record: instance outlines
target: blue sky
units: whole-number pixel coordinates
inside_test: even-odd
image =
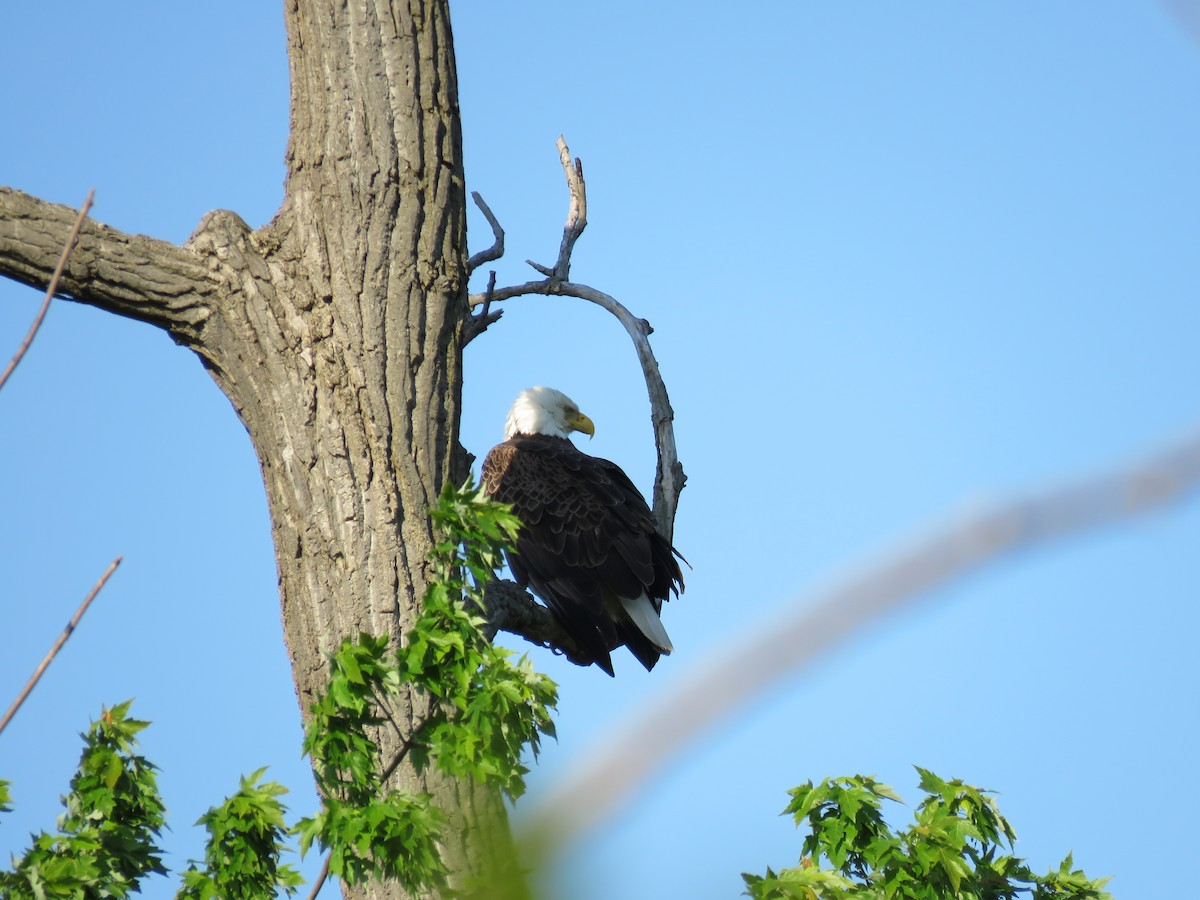
[[[687,593],[663,614],[678,651],[650,674],[619,653],[616,680],[535,651],[536,663],[561,683],[559,731],[530,780],[534,800],[602,734],[732,638],[783,613],[809,588],[956,508],[1124,461],[1197,426],[1200,202],[1200,42],[1164,4],[1036,4],[614,3],[459,3],[454,9],[469,188],[483,193],[509,233],[499,284],[527,280],[523,259],[553,261],[567,200],[553,142],[560,131],[586,165],[591,222],[575,253],[573,274],[651,320],[689,482],[680,503],[675,542],[692,563]],[[693,743],[616,818],[580,842],[552,875],[554,896],[726,898],[741,893],[739,873],[795,864],[801,838],[780,813],[789,786],[830,775],[871,772],[915,800],[913,763],[996,790],[1025,855],[1042,871],[1070,851],[1091,875],[1111,874],[1117,896],[1171,896],[1181,860],[1195,856],[1189,784],[1195,773],[1200,503],[1152,517],[1028,554],[940,592],[913,611],[877,623]],[[0,853],[22,848],[29,830],[51,826],[79,749],[76,735],[102,707],[136,696],[134,713],[154,721],[142,749],[158,766],[173,829],[165,837],[174,869],[200,854],[201,834],[189,824],[259,765],[293,789],[292,807],[307,814],[313,802],[281,635],[272,546],[257,463],[243,427],[193,356],[150,327],[60,302],[0,401],[0,605],[6,649],[0,656],[0,696],[14,696],[96,577],[118,553],[127,560],[0,743],[0,776],[12,781],[16,810],[0,819]],[[217,2],[200,7],[130,2],[13,8],[0,67],[5,113],[0,182],[72,206],[97,188],[96,220],[180,243],[210,208],[232,208],[255,227],[270,219],[282,198],[288,74],[279,6]],[[480,458],[496,440],[515,392],[537,382],[564,389],[598,425],[587,451],[616,460],[648,492],[654,471],[647,403],[631,345],[615,320],[581,301],[521,298],[467,352],[463,443]],[[41,299],[34,290],[0,282],[0,342],[14,349]],[[471,249],[491,243],[485,223],[472,217]],[[175,883],[159,879],[144,896],[169,897]]]

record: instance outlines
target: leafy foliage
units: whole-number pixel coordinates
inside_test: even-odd
[[[440,885],[446,872],[437,850],[444,818],[427,795],[383,789],[387,776],[400,759],[384,770],[379,759],[380,749],[371,732],[384,724],[385,698],[399,691],[400,682],[395,664],[389,661],[387,638],[362,634],[356,642],[345,639],[332,659],[329,688],[313,705],[303,747],[313,761],[318,788],[325,806],[315,817],[302,819],[297,825],[302,854],[315,841],[330,851],[330,872],[353,885],[371,878],[394,878],[409,886],[426,888]]]
[[[520,759],[526,745],[537,755],[542,734],[554,735],[550,712],[558,701],[554,683],[487,639],[482,609],[483,588],[501,562],[503,545],[514,540],[519,523],[506,506],[492,502],[469,482],[461,489],[447,485],[431,515],[442,536],[431,554],[433,573],[421,613],[396,654],[389,654],[387,638],[360,635],[356,641],[344,640],[332,659],[329,689],[314,703],[304,746],[312,758],[325,809],[297,825],[303,852],[315,841],[330,850],[330,872],[353,884],[372,877],[395,879],[411,890],[441,887],[446,873],[438,849],[445,817],[427,794],[383,790],[387,778],[409,753],[418,771],[434,764],[441,772],[494,786],[513,798],[523,793],[526,770]],[[416,731],[406,738],[395,722],[388,702],[404,689],[428,700],[428,710]],[[401,740],[399,751],[385,766],[376,735],[390,724]]]
[[[893,832],[882,818],[882,800],[901,801],[890,787],[864,775],[825,780],[814,786],[811,781],[790,791],[791,800],[784,812],[810,831],[803,841],[800,866],[777,873],[768,868],[765,876],[743,874],[747,895],[758,900],[821,900],[845,897],[895,900],[1010,900],[1026,893],[1036,900],[1112,900],[1103,889],[1107,879],[1093,880],[1074,868],[1071,855],[1044,876],[1036,876],[1022,860],[1010,854],[1017,836],[989,793],[958,780],[946,781],[919,766],[920,786],[926,795],[915,810],[915,822],[905,831]]]
[[[276,895],[278,888],[291,895],[304,880],[293,867],[279,864],[287,832],[283,817],[286,809],[277,798],[288,790],[274,782],[259,783],[264,773],[264,767],[241,779],[238,792],[204,814],[195,824],[204,825],[209,834],[203,870],[198,870],[193,863],[183,874],[183,885],[176,896],[178,900],[255,900]]]
[[[64,802],[66,810],[58,819],[58,835],[37,834],[30,849],[16,861],[12,872],[0,873],[0,895],[11,898],[58,898],[125,897],[137,891],[145,875],[165,873],[156,839],[164,823],[164,809],[159,796],[153,766],[135,752],[136,736],[148,723],[127,717],[131,700],[104,711],[83,736],[84,750]],[[0,792],[0,803],[7,799],[7,790]]]
[[[431,765],[450,775],[475,779],[517,798],[524,790],[523,749],[538,751],[541,735],[554,735],[550,714],[558,699],[554,683],[488,640],[482,613],[483,588],[501,562],[503,546],[514,539],[519,523],[506,506],[493,503],[469,482],[461,489],[446,487],[431,515],[442,536],[430,557],[433,573],[422,611],[397,652],[390,651],[388,638],[366,635],[344,640],[333,656],[328,690],[315,701],[304,741],[323,800],[323,810],[293,827],[303,853],[315,842],[330,852],[329,871],[349,883],[393,879],[412,892],[444,888],[446,869],[438,850],[446,817],[427,794],[386,789],[387,780],[408,754],[419,770]],[[136,891],[145,874],[165,873],[154,841],[163,825],[163,807],[157,793],[152,765],[134,753],[134,736],[148,724],[128,718],[129,702],[105,711],[85,736],[85,749],[55,836],[41,834],[11,872],[0,873],[0,897],[22,900],[122,898]],[[263,768],[242,779],[238,791],[198,820],[210,833],[202,869],[194,862],[184,873],[177,900],[244,900],[293,893],[302,880],[293,867],[279,864],[288,830],[279,784],[262,781]],[[408,691],[428,709],[418,728],[406,738],[388,705],[402,691]],[[397,731],[399,747],[390,760],[381,759],[380,734],[389,726]],[[8,782],[0,781],[0,813],[9,809]]]
[[[520,761],[527,744],[536,759],[542,735],[555,735],[551,713],[557,702],[557,686],[547,677],[535,672],[527,659],[492,644],[485,636],[486,621],[482,616],[484,587],[502,564],[502,548],[514,542],[520,523],[506,505],[491,502],[469,482],[460,490],[446,486],[432,515],[434,523],[446,534],[430,555],[436,572],[420,615],[398,657],[401,678],[439,700],[418,734],[420,741],[415,757],[420,765],[432,757],[443,772],[500,787],[512,800],[524,794],[526,768]]]

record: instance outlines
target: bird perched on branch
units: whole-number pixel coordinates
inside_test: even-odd
[[[593,423],[568,396],[552,388],[534,387],[520,392],[507,417],[504,442],[490,450],[482,466],[482,485],[492,498],[511,505],[523,525],[508,559],[515,580],[542,599],[582,650],[609,675],[614,675],[610,652],[624,644],[648,671],[674,648],[660,619],[663,602],[684,589],[678,553],[659,532],[646,501],[620,467],[609,461],[582,453],[567,437],[573,431],[594,435]]]

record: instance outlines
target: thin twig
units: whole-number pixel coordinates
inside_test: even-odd
[[[749,635],[710,660],[596,748],[556,788],[545,794],[529,819],[525,834],[526,845],[543,857],[552,855],[614,811],[672,754],[724,715],[745,707],[748,698],[806,664],[870,622],[920,598],[936,588],[1032,546],[1139,514],[1200,489],[1200,437],[1199,433],[1166,452],[1158,453],[1112,474],[1067,483],[955,521],[875,563],[852,571],[846,578],[798,600],[791,615]]]
[[[322,888],[328,876],[332,853],[327,853],[319,874],[313,883],[312,890],[308,896],[308,900],[314,900]]]
[[[119,555],[110,565],[78,607],[74,615],[53,646],[39,665],[17,698],[0,721],[0,734],[6,728],[10,721],[38,683],[43,674],[71,635],[92,602],[123,560]]]
[[[39,330],[54,296],[69,256],[74,246],[83,222],[93,202],[94,189],[90,189],[86,198],[70,231],[58,263],[50,281],[42,304],[26,336],[0,378],[0,390],[24,356]]]

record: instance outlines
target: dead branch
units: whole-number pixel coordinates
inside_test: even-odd
[[[937,588],[1032,546],[1133,517],[1200,489],[1200,437],[1199,433],[1173,447],[1113,473],[1067,483],[958,519],[926,536],[904,542],[899,550],[873,564],[864,565],[830,586],[810,592],[795,603],[790,617],[756,629],[709,660],[689,677],[658,698],[636,719],[612,734],[551,791],[544,795],[528,820],[523,841],[535,853],[546,859],[607,816],[634,794],[635,789],[683,745],[783,676],[791,674],[870,622],[918,600]]]
[[[567,219],[556,263],[553,267],[547,267],[526,259],[527,264],[554,282],[565,282],[569,276],[571,256],[574,245],[586,227],[587,217],[586,185],[583,177],[582,162],[577,157],[573,162],[564,138],[560,135],[556,142],[562,164],[567,180],[570,199]]]
[[[677,507],[686,478],[677,454],[673,428],[674,413],[648,337],[653,331],[647,320],[635,316],[611,295],[568,280],[573,247],[587,225],[586,187],[581,160],[573,159],[562,135],[556,142],[570,197],[566,222],[556,262],[551,268],[529,260],[525,261],[546,278],[497,289],[493,270],[485,293],[470,296],[470,307],[480,307],[480,312],[468,318],[464,326],[464,342],[471,341],[501,315],[491,311],[492,303],[532,294],[574,297],[596,303],[618,318],[633,342],[646,381],[655,439],[657,463],[653,494],[653,511],[659,531],[671,541]],[[502,581],[489,584],[487,595],[488,616],[493,630],[505,630],[541,646],[551,647],[579,665],[589,665],[593,660],[581,653],[550,612],[512,582]],[[492,247],[471,257],[467,267],[473,270],[485,261],[500,258],[503,252],[504,229],[478,193],[471,194],[490,223],[496,239]]]
[[[57,291],[59,282],[71,251],[75,245],[80,229],[88,211],[92,205],[94,197],[94,189],[90,189],[88,194],[68,235],[60,258],[48,285],[43,302],[26,336],[0,377],[0,390],[23,358],[39,330],[51,302]]]
[[[467,266],[468,274],[472,273],[483,263],[501,258],[504,252],[504,242],[505,234],[503,229],[492,211],[477,191],[473,191],[471,197],[484,215],[492,229],[494,237],[494,243],[488,248],[473,255],[468,259]]]
[[[487,292],[470,296],[471,306],[489,307],[492,303],[532,294],[574,297],[596,303],[614,315],[623,325],[633,342],[647,385],[657,456],[657,463],[653,494],[653,509],[659,531],[671,541],[679,497],[687,479],[678,458],[673,429],[674,413],[654,355],[648,339],[653,330],[646,320],[635,316],[612,296],[583,284],[569,282],[570,258],[575,244],[587,225],[586,187],[581,161],[573,160],[564,138],[560,136],[556,142],[570,197],[567,218],[557,260],[553,268],[526,261],[546,279],[496,289],[490,282]],[[497,222],[492,229],[503,234]]]
[[[92,602],[122,561],[122,557],[116,557],[81,603],[73,616],[55,643],[39,665],[19,695],[0,721],[0,734],[4,730],[40,680],[43,674],[76,628]],[[85,203],[84,211],[88,207]]]
[[[488,286],[483,296],[482,308],[475,314],[468,314],[463,329],[463,344],[464,348],[473,339],[484,332],[489,326],[499,320],[502,315],[502,310],[491,311],[492,294],[495,288],[496,273],[493,269],[489,274]]]

